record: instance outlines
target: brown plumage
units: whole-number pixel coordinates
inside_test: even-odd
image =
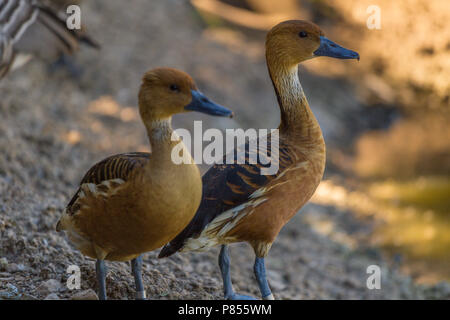
[[[80,30],[69,30],[66,25],[67,14],[64,9],[67,4],[60,1],[50,0],[0,0],[0,79],[7,74],[13,63],[17,53],[21,52],[35,55],[41,58],[53,61],[63,54],[73,54],[79,49],[79,43],[84,43],[95,48],[99,48],[98,44],[87,35],[83,28]]]
[[[322,54],[323,44],[327,41],[319,27],[307,21],[286,21],[276,26],[268,33],[266,43],[266,58],[270,76],[276,93],[281,113],[281,123],[279,127],[279,139],[278,154],[268,154],[272,161],[279,161],[279,171],[275,174],[266,176],[261,174],[262,163],[250,164],[249,157],[254,152],[264,155],[266,150],[248,150],[248,142],[246,148],[246,163],[242,165],[238,164],[226,164],[214,165],[203,177],[203,198],[195,217],[181,233],[161,250],[159,257],[166,257],[178,251],[202,250],[218,244],[224,245],[236,242],[248,242],[253,248],[259,264],[255,263],[255,270],[261,267],[261,260],[257,258],[264,258],[281,229],[311,197],[319,184],[325,168],[325,145],[319,124],[311,111],[299,81],[297,67],[300,62]],[[223,246],[220,259],[224,282],[226,298],[243,298],[233,293],[227,270],[227,257],[226,246]],[[268,287],[261,284],[265,281],[265,277],[258,278],[262,274],[257,274],[261,292],[264,298],[273,298]],[[343,48],[352,58],[356,58],[357,54]],[[348,57],[335,55],[330,50],[326,55],[344,58]]]
[[[198,92],[192,79],[183,72],[167,68],[159,68],[148,72],[144,77],[139,94],[139,110],[148,134],[152,153],[127,153],[111,156],[93,166],[85,175],[57,225],[57,231],[66,230],[71,240],[82,253],[94,259],[123,261],[137,258],[143,253],[160,247],[169,241],[186,226],[196,212],[201,199],[201,179],[198,169],[181,140],[171,129],[171,118],[173,114],[193,110],[218,115],[231,115],[230,111],[213,103]],[[176,165],[171,158],[172,148],[179,145],[191,163]],[[101,296],[106,297],[101,287]]]
[[[125,182],[129,179],[134,169],[142,168],[148,161],[151,153],[137,152],[115,155],[109,157],[101,161],[88,170],[88,171],[82,179],[80,183],[81,186],[91,183],[95,185],[99,192],[108,192],[108,187],[101,183],[108,181],[119,179]],[[80,187],[75,194],[67,206],[66,209],[69,215],[73,215],[79,210],[79,206],[76,205],[77,200],[79,199],[82,188]],[[59,231],[60,227],[58,223],[57,227],[57,231]]]

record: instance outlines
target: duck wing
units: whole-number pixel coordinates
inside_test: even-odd
[[[273,175],[263,175],[260,170],[269,166],[261,162],[267,163],[267,158],[271,158],[270,147],[270,139],[267,139],[267,151],[262,148],[257,149],[249,147],[249,143],[245,144],[245,164],[216,164],[207,171],[202,178],[203,186],[203,192],[201,204],[194,217],[184,230],[161,250],[159,258],[166,257],[171,255],[182,248],[188,239],[198,237],[209,223],[228,210],[249,202],[255,201],[259,190],[261,190],[280,174],[291,163],[288,149],[281,145],[279,149],[279,169],[277,173]],[[250,160],[252,155],[254,160],[255,152],[258,156],[257,163],[252,164]],[[236,151],[234,157],[235,163],[239,159]],[[266,161],[260,161],[265,158]]]
[[[80,186],[66,208],[66,212],[70,215],[74,214],[78,209],[76,203],[84,189],[85,188],[89,189],[89,185],[104,186],[108,188],[112,188],[116,185],[119,185],[127,181],[132,174],[136,169],[141,168],[150,160],[150,153],[136,152],[126,153],[111,156],[99,162],[89,169],[80,182]]]

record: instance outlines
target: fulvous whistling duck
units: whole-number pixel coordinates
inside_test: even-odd
[[[325,166],[325,144],[320,127],[309,106],[298,77],[298,64],[313,57],[326,56],[341,59],[359,59],[358,53],[342,47],[327,39],[319,27],[310,22],[294,20],[280,23],[268,32],[266,40],[266,59],[270,76],[275,90],[281,112],[281,123],[279,127],[279,143],[278,147],[279,169],[277,173],[272,175],[261,175],[261,169],[265,166],[260,160],[269,154],[264,151],[248,150],[249,142],[245,146],[245,164],[216,164],[203,175],[203,195],[201,204],[194,218],[181,233],[161,250],[159,257],[166,257],[178,251],[198,251],[220,244],[219,264],[223,279],[225,299],[250,299],[251,297],[237,294],[233,291],[229,269],[230,261],[227,245],[236,242],[247,242],[253,247],[256,257],[254,265],[254,271],[263,299],[274,299],[266,279],[264,260],[280,230],[312,196],[322,178]],[[248,160],[250,154],[258,151],[258,164],[251,164]],[[272,161],[278,161],[271,153]],[[271,139],[266,137],[269,146]]]
[[[173,238],[187,225],[194,215],[201,201],[202,180],[199,171],[182,141],[171,128],[171,118],[173,114],[191,111],[195,111],[218,116],[232,116],[231,111],[213,102],[199,92],[192,78],[183,72],[168,68],[158,68],[144,74],[139,94],[139,111],[147,131],[151,146],[151,153],[132,152],[111,156],[96,164],[85,174],[77,191],[67,206],[56,227],[57,231],[66,230],[69,237],[78,249],[86,256],[97,259],[96,268],[99,285],[99,299],[106,299],[105,277],[106,273],[104,260],[125,261],[130,259],[137,290],[137,298],[144,299],[145,295],[141,273],[142,260],[141,254],[161,247]],[[191,163],[176,165],[171,158],[172,149],[175,145]]]
[[[70,63],[66,60],[65,55],[72,54],[77,51],[79,47],[79,43],[84,43],[95,48],[99,48],[98,44],[93,40],[82,30],[68,30],[66,23],[67,15],[65,10],[61,10],[63,2],[54,0],[50,1],[42,0],[0,0],[0,79],[5,76],[11,67],[18,52],[31,53],[36,55],[54,60],[60,59],[63,62]]]

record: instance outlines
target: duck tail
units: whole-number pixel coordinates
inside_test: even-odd
[[[59,232],[63,230],[62,227],[61,221],[59,220],[56,225],[56,228],[55,228],[57,232]]]
[[[56,225],[55,230],[58,232],[62,231],[66,229],[66,227],[65,223],[64,223],[67,218],[67,207],[63,212],[61,217],[58,221]]]
[[[158,256],[159,259],[168,257],[172,255],[178,251],[181,248],[182,244],[181,242],[180,245],[175,244],[175,245],[170,242],[164,246],[161,250]]]
[[[187,225],[183,231],[182,231],[173,239],[162,248],[157,258],[163,258],[168,257],[172,255],[178,251],[185,249],[185,245],[188,240],[192,237],[199,235],[193,231],[196,224],[196,219],[195,218]]]

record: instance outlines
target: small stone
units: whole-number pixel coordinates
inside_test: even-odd
[[[8,282],[7,287],[10,292],[12,292],[17,295],[18,294],[18,290],[17,287],[9,283]]]
[[[46,300],[60,300],[59,296],[55,293],[52,293],[48,295],[43,299]]]
[[[12,294],[6,291],[0,291],[0,300],[8,300],[13,298],[13,296],[11,295]]]
[[[23,264],[17,264],[17,271],[21,272],[22,271],[26,271],[27,269],[27,267]]]
[[[6,271],[11,272],[9,273],[21,272],[26,270],[26,267],[22,264],[11,263],[6,267]]]
[[[7,265],[6,266],[5,270],[8,272],[13,273],[11,272],[16,272],[17,268],[17,264],[16,263],[12,263]]]
[[[0,258],[0,270],[6,270],[7,266],[8,266],[8,262],[7,258],[3,257],[4,258]]]
[[[81,291],[74,294],[71,298],[73,300],[99,300],[97,295],[94,290],[90,289],[82,291]]]
[[[3,299],[8,299],[6,300],[12,299],[16,299],[20,297],[17,287],[9,283],[7,283],[6,287],[6,291],[0,291],[0,300]]]
[[[49,293],[53,293],[58,291],[58,290],[62,288],[62,284],[57,280],[53,279],[51,279],[44,282],[36,288],[37,292],[43,295],[48,295]]]

